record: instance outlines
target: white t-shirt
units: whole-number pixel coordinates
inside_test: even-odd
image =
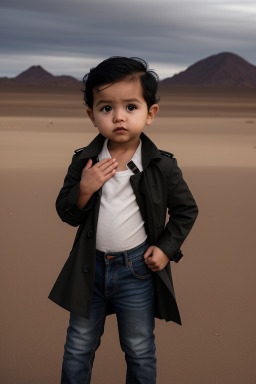
[[[98,221],[96,240],[96,249],[103,251],[124,251],[135,247],[145,241],[147,236],[143,220],[132,188],[130,182],[130,177],[134,174],[128,167],[127,170],[118,172],[102,186],[102,193]],[[142,146],[141,141],[134,155],[131,160],[135,163],[139,170],[142,171],[141,148]],[[99,155],[99,161],[105,158],[111,157],[107,147],[108,139],[106,139],[103,146],[102,150]]]

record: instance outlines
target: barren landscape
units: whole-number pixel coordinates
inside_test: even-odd
[[[183,325],[156,320],[156,335],[158,366],[158,384],[252,384],[256,383],[255,364],[255,326],[256,320],[255,297],[255,215],[256,173],[256,88],[164,87],[160,89],[160,112],[152,126],[144,131],[161,149],[174,153],[199,207],[199,217],[190,235],[182,248],[185,257],[179,264],[172,264],[175,290]],[[76,230],[61,222],[55,211],[55,200],[64,178],[74,150],[87,145],[98,133],[87,118],[80,88],[62,89],[18,86],[0,91],[0,107],[1,243],[1,286],[0,293],[2,313],[1,320],[0,382],[6,384],[55,384],[60,382],[60,371],[68,317],[68,313],[48,300],[48,294],[69,253]],[[125,382],[125,361],[119,345],[115,316],[109,316],[101,346],[96,355],[92,384],[118,384]]]

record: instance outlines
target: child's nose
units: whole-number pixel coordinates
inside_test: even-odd
[[[125,117],[123,111],[120,109],[119,109],[115,111],[114,118],[114,122],[117,123],[125,120]]]

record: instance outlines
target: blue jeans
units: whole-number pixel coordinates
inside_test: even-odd
[[[153,278],[150,270],[144,261],[143,255],[148,247],[146,241],[144,243],[128,251],[107,253],[96,251],[96,267],[93,298],[92,302],[90,319],[86,319],[71,313],[64,353],[61,384],[84,384],[90,383],[95,352],[99,346],[101,337],[104,331],[105,318],[110,307],[116,313],[121,347],[124,352],[127,365],[126,384],[156,384],[156,362],[154,336],[154,307]]]

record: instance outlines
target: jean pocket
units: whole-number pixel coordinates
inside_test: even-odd
[[[133,276],[138,279],[147,279],[151,277],[151,271],[147,265],[144,260],[144,259],[143,255],[141,259],[140,257],[139,259],[134,261],[130,261],[129,264],[130,270]]]

